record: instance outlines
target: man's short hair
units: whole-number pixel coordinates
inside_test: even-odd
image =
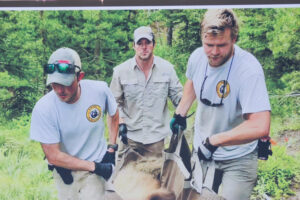
[[[217,35],[224,32],[226,28],[230,28],[231,32],[231,37],[232,39],[236,38],[237,40],[239,28],[237,17],[231,9],[210,9],[205,13],[204,18],[201,24],[201,37],[203,38],[206,34],[210,34]]]

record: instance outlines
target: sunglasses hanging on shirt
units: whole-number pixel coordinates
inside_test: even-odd
[[[221,98],[220,103],[213,103],[209,100],[205,98],[202,98],[202,94],[204,89],[205,82],[208,76],[207,75],[208,61],[207,63],[205,71],[205,76],[201,87],[200,94],[200,101],[204,104],[208,106],[215,107],[219,107],[223,105],[223,101],[224,97],[225,89],[228,82],[228,78],[230,73],[233,60],[234,56],[234,55],[233,53],[233,57],[232,57],[229,69],[226,80],[223,81],[223,86],[224,88],[222,90],[222,94]]]
[[[72,64],[64,63],[56,63],[52,64],[46,64],[44,67],[44,72],[47,74],[51,74],[55,72],[56,69],[59,73],[72,74],[76,72],[76,68],[78,68],[79,70],[77,71],[81,71],[80,70],[80,67]]]

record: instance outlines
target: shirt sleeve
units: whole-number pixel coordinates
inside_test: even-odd
[[[51,117],[55,114],[53,110],[48,112],[39,105],[33,109],[31,120],[30,135],[30,139],[43,143],[48,144],[55,144],[60,142],[60,138],[59,129],[53,117]]]
[[[112,92],[109,87],[108,87],[106,83],[104,89],[105,90],[106,100],[105,105],[106,103],[106,112],[111,116],[115,115],[115,114],[117,110],[117,104]]]
[[[187,79],[192,80],[193,80],[193,75],[195,74],[196,70],[195,59],[196,61],[196,54],[197,50],[195,51],[191,54],[191,55],[188,60],[186,74]]]
[[[171,78],[170,82],[168,95],[171,100],[173,104],[176,108],[180,101],[182,96],[182,92],[183,88],[182,85],[179,80],[176,74],[176,72],[173,67],[171,73]]]
[[[243,114],[250,113],[254,113],[258,112],[271,110],[270,104],[269,101],[268,94],[265,82],[264,76],[260,74],[256,74],[249,77],[245,80],[243,80],[243,83],[240,88],[239,94],[239,98],[242,109]]]
[[[121,118],[125,117],[125,115],[123,111],[124,101],[124,94],[122,86],[120,82],[119,75],[118,76],[118,71],[114,69],[114,70],[111,83],[110,85],[110,89],[117,104],[117,106],[119,110],[119,115]]]

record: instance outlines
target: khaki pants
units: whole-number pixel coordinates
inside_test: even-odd
[[[72,171],[72,175],[74,180],[72,184],[68,185],[64,183],[60,176],[56,171],[56,170],[57,169],[53,170],[53,174],[54,180],[56,184],[58,192],[58,199],[61,200],[102,200],[106,198],[104,196],[105,192],[105,179],[95,174],[85,171]]]
[[[236,159],[221,161],[215,161],[215,169],[220,171],[223,174],[221,179],[221,183],[219,191],[219,195],[229,200],[246,200],[250,199],[251,193],[255,185],[257,177],[257,169],[258,165],[257,156],[257,149],[251,153]],[[206,174],[206,170],[204,168],[202,173]],[[201,165],[204,166],[206,165]]]

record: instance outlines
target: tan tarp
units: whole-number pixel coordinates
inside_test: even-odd
[[[164,155],[165,159],[163,166],[160,181],[161,179],[161,186],[165,187],[169,190],[173,191],[176,195],[176,200],[198,200],[202,199],[209,200],[218,200],[223,198],[214,193],[212,190],[202,186],[202,180],[203,180],[201,168],[200,163],[197,156],[193,157],[185,137],[182,131],[179,131],[179,135],[173,134],[170,143],[170,147],[164,151]],[[198,171],[195,170],[196,167]]]
[[[152,172],[145,172],[140,173],[141,169],[137,166],[142,162],[147,162],[147,157],[146,159],[132,149],[128,148],[120,163],[118,165],[117,174],[113,177],[116,191],[119,195],[112,193],[108,193],[107,200],[121,200],[120,195],[123,200],[149,200],[149,194],[157,192],[157,186],[155,181],[159,181],[161,189],[162,187],[173,193],[173,196],[171,200],[198,200],[202,199],[213,200],[223,199],[214,193],[212,190],[202,186],[202,173],[200,164],[198,158],[193,157],[182,130],[179,134],[173,134],[170,143],[169,148],[165,149],[163,154],[163,158],[159,167],[155,166]],[[151,167],[153,161],[150,161],[147,165]],[[152,178],[153,179],[151,184],[146,182]],[[196,164],[198,170],[196,174],[195,168]],[[157,168],[160,168],[160,173],[158,173]],[[152,176],[151,178],[146,175]]]

